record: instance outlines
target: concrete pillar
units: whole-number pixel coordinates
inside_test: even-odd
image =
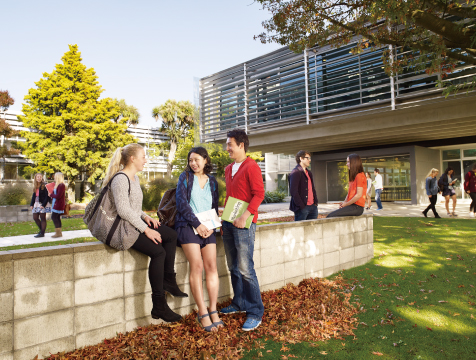
[[[415,146],[414,158],[414,162],[412,161],[411,173],[412,187],[412,204],[416,202],[416,204],[428,204],[429,202],[426,192],[426,176],[431,169],[435,168],[440,171],[438,177],[442,175],[442,169],[440,169],[440,151],[418,146]]]

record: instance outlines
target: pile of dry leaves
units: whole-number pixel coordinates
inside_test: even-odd
[[[99,344],[67,353],[51,355],[49,359],[190,359],[210,359],[215,358],[239,359],[245,351],[257,346],[261,338],[287,343],[312,342],[352,335],[358,321],[354,316],[358,311],[349,301],[351,295],[347,285],[340,277],[332,281],[317,278],[304,280],[297,286],[290,284],[278,290],[262,292],[265,311],[262,324],[257,330],[250,332],[240,331],[245,319],[245,314],[222,316],[226,327],[215,333],[205,333],[196,322],[196,312],[188,315],[179,323],[168,325],[164,324],[138,328],[134,331],[106,340]],[[222,307],[228,305],[229,301],[220,305]]]

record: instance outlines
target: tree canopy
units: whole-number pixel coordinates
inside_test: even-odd
[[[29,170],[33,172],[45,172],[49,174],[59,171],[63,172],[68,179],[70,188],[74,188],[75,179],[84,171],[87,176],[87,180],[93,184],[103,176],[111,155],[116,148],[136,141],[134,137],[126,133],[128,119],[121,116],[121,111],[115,100],[108,98],[100,99],[100,95],[104,91],[98,82],[98,78],[93,68],[87,68],[83,63],[77,45],[69,45],[69,51],[65,53],[60,64],[57,64],[51,73],[44,73],[42,78],[35,83],[36,87],[30,89],[23,105],[23,116],[19,117],[25,127],[32,128],[31,132],[23,131],[22,135],[26,140],[23,153],[35,163]]]
[[[167,146],[169,147],[167,170],[167,175],[170,176],[172,172],[175,156],[179,142],[183,140],[188,134],[189,130],[193,127],[195,110],[194,106],[188,101],[177,101],[168,99],[164,104],[153,108],[152,115],[157,121],[160,119],[162,120],[161,131],[165,132],[169,139]]]
[[[114,99],[115,103],[119,110],[119,115],[113,120],[116,122],[121,121],[122,123],[126,123],[130,126],[134,126],[139,124],[140,113],[137,108],[132,105],[128,105],[124,99],[117,100],[119,99]]]
[[[389,61],[391,55],[389,51],[384,52],[385,71],[389,74],[395,74],[408,65],[419,66],[429,73],[440,72],[444,74],[452,71],[459,62],[476,66],[476,0],[415,0],[409,1],[391,0],[256,0],[273,16],[262,24],[266,31],[257,36],[262,42],[276,42],[283,45],[289,45],[292,50],[301,51],[308,47],[328,45],[339,46],[349,43],[355,36],[362,36],[354,51],[358,52],[364,47],[389,45],[400,46],[413,50],[414,54],[398,58],[398,61]]]
[[[9,106],[14,105],[14,100],[9,94],[8,90],[0,90],[0,108],[4,113],[8,110]],[[0,118],[0,135],[6,138],[10,138],[17,135],[18,131],[14,130],[4,118]],[[20,152],[18,149],[6,147],[8,146],[4,143],[0,145],[0,157],[4,159],[6,157],[19,154]]]

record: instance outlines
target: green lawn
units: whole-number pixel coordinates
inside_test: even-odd
[[[95,242],[99,241],[96,238],[92,237],[81,237],[83,238],[78,238],[67,240],[61,240],[41,243],[33,244],[19,245],[3,247],[0,247],[0,251],[15,250],[30,248],[44,247],[51,246],[82,243],[89,242]]]
[[[245,359],[407,359],[476,359],[476,220],[448,219],[438,221],[418,218],[395,218],[375,217],[374,222],[374,258],[370,263],[339,273],[355,286],[352,298],[362,310],[358,317],[360,323],[355,332],[355,338],[333,339],[326,342],[293,344],[285,343],[289,351],[282,351],[283,344],[270,341],[264,342],[264,348],[246,353]]]
[[[5,223],[0,224],[0,237],[5,237],[23,235],[34,234],[38,233],[39,229],[34,221],[26,221],[28,222]],[[84,222],[82,218],[72,218],[70,219],[62,219],[62,231],[88,229]],[[54,225],[52,221],[47,221],[47,227],[46,232],[54,232]]]

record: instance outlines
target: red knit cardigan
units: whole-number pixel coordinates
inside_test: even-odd
[[[56,210],[63,210],[64,212],[65,206],[65,186],[62,182],[62,184],[59,184],[56,190],[56,194],[54,194],[54,192],[50,194],[50,197],[56,199],[53,209]]]

